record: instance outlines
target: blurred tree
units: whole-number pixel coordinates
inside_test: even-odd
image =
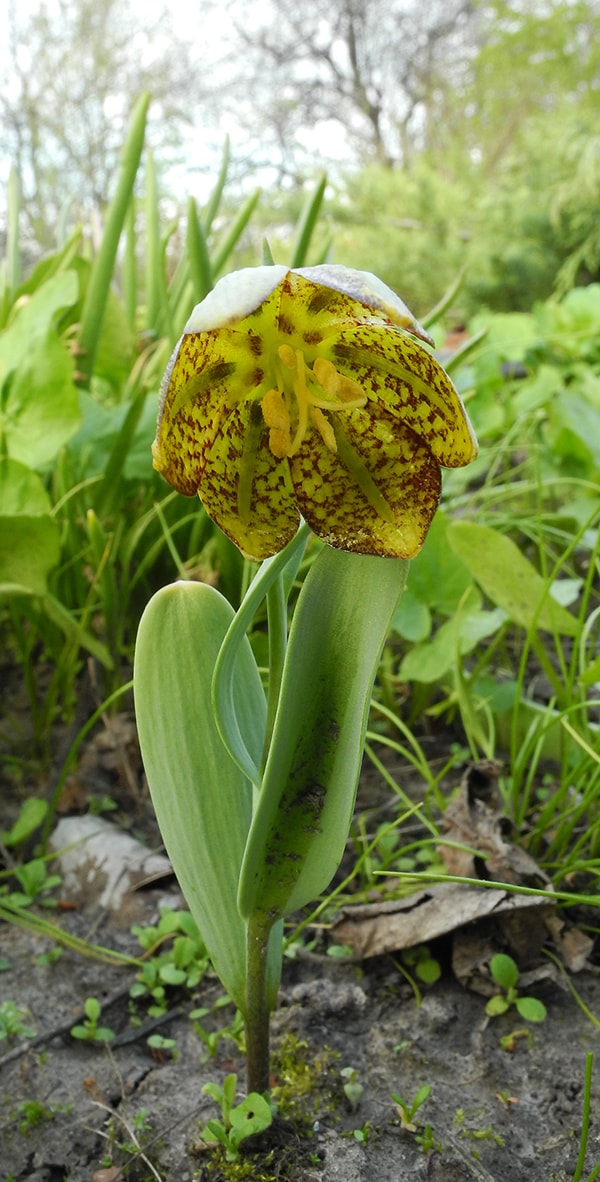
[[[231,0],[230,11],[241,49],[232,51],[232,68],[236,78],[228,96],[235,101],[237,119],[248,131],[248,156],[265,164],[278,160],[282,171],[294,174],[301,159],[313,158],[321,143],[327,142],[334,158],[343,143],[347,159],[357,163],[406,164],[421,143],[429,107],[439,86],[450,85],[473,41],[466,33],[476,14],[477,0],[331,0],[324,7],[321,0],[269,0],[249,23],[247,3]]]
[[[54,242],[65,201],[71,202],[76,216],[86,220],[106,203],[130,111],[141,91],[150,91],[153,97],[148,138],[158,159],[174,159],[186,126],[192,122],[203,84],[191,44],[177,36],[167,7],[141,23],[128,0],[39,0],[35,7],[10,0],[4,15],[8,23],[8,51],[0,81],[1,152],[20,172],[28,232],[45,247]]]

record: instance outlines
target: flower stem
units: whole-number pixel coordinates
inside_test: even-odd
[[[272,922],[262,911],[258,911],[249,917],[247,932],[247,971],[246,994],[246,1015],[247,1091],[261,1094],[268,1091],[269,1083],[270,1049],[269,1032],[270,1017],[267,996],[267,963],[269,940]]]

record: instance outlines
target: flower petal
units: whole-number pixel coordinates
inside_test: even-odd
[[[447,467],[460,467],[474,460],[478,451],[477,442],[460,398],[451,380],[434,357],[406,333],[377,325],[357,327],[340,332],[331,346],[330,358],[341,371],[359,383],[369,397],[372,415],[376,416],[373,402],[387,410],[424,440],[439,463]]]
[[[206,296],[202,302],[195,306],[184,329],[184,333],[197,333],[232,325],[249,315],[261,305],[282,281],[288,272],[288,268],[284,266],[259,266],[235,271],[223,276]]]
[[[382,313],[387,321],[408,330],[418,337],[433,345],[433,340],[415,318],[402,299],[376,276],[369,272],[332,264],[322,264],[315,266],[295,269],[293,273],[301,276],[312,283],[332,289],[349,297],[368,309],[372,319],[375,311]]]
[[[198,489],[199,496],[210,517],[247,557],[258,561],[277,553],[292,539],[301,521],[292,492],[287,461],[275,459],[268,446],[269,429],[265,426],[260,407],[255,403],[247,402],[237,406],[231,411],[207,453],[205,465]]]
[[[420,550],[439,501],[441,485],[439,465],[426,445],[409,429],[398,425],[397,419],[382,413],[375,425],[369,410],[357,409],[344,416],[343,422],[333,415],[338,454],[328,448],[317,431],[312,431],[297,454],[289,461],[296,502],[304,518],[316,534],[332,547],[365,554],[410,558]]]

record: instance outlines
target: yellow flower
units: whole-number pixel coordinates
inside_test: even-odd
[[[153,465],[175,489],[188,496],[198,494],[209,515],[247,556],[261,560],[281,550],[296,532],[301,515],[320,538],[333,547],[360,553],[408,558],[419,551],[440,499],[440,465],[459,468],[477,455],[477,444],[459,397],[446,373],[420,341],[433,343],[400,299],[373,274],[325,265],[291,270],[279,265],[250,268],[226,275],[192,313],[163,378],[157,435],[153,448]]]

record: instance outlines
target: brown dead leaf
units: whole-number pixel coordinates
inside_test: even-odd
[[[332,935],[336,942],[348,945],[358,958],[366,958],[385,954],[425,943],[481,919],[501,917],[524,910],[531,914],[541,907],[547,909],[549,905],[546,900],[514,893],[496,888],[476,887],[454,883],[443,883],[416,892],[407,898],[379,903],[343,907],[332,926]]]
[[[480,878],[522,885],[549,886],[549,879],[525,850],[506,839],[508,824],[499,805],[496,787],[501,765],[493,761],[480,761],[467,767],[457,794],[449,803],[443,818],[443,829],[447,840],[455,845],[440,844],[438,850],[448,873],[459,877]],[[463,850],[457,846],[470,847]]]

